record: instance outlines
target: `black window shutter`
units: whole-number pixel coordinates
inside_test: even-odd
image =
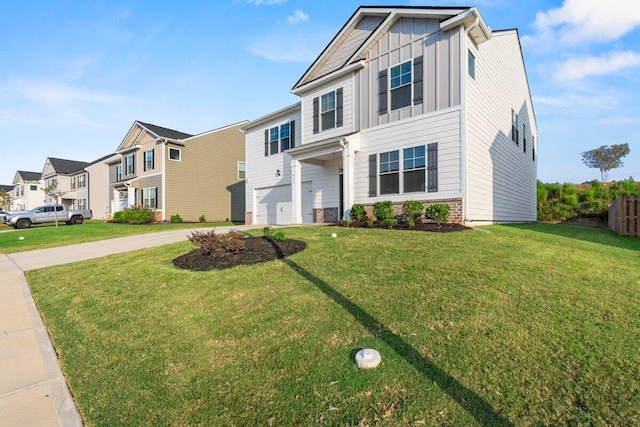
[[[269,130],[267,129],[265,130],[264,147],[264,154],[266,158],[269,154]]]
[[[133,160],[133,174],[137,173],[136,172],[136,156],[135,154],[132,156]]]
[[[146,152],[144,152],[143,155],[143,171],[146,171],[147,170],[146,165]]]
[[[343,88],[338,88],[336,91],[336,127],[341,127],[343,124]]]
[[[386,69],[379,72],[378,77],[378,101],[379,107],[378,111],[379,115],[386,114],[387,112],[388,97],[387,88],[387,71]]]
[[[313,99],[313,133],[315,134],[319,132],[319,98],[317,97]]]
[[[155,206],[153,207],[158,208],[158,187],[155,187]]]
[[[420,56],[414,59],[413,67],[414,79],[414,97],[413,101],[414,105],[422,104],[423,100],[423,56]]]
[[[372,153],[369,157],[369,197],[377,197],[377,155]]]
[[[290,148],[294,148],[295,146],[295,120],[294,120],[290,122]]]
[[[155,169],[155,149],[152,149],[152,166],[151,164],[152,169]]]
[[[438,192],[438,143],[433,143],[427,145],[427,178],[428,192]]]

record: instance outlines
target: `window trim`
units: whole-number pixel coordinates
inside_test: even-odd
[[[389,107],[390,111],[396,111],[413,105],[413,59],[397,64],[389,68],[388,77],[389,81],[388,82],[390,103]],[[402,90],[408,90],[409,94],[408,99],[408,104],[394,107],[394,93],[397,94]],[[400,75],[393,77],[393,69],[400,69]],[[397,86],[393,86],[393,82],[394,78],[400,78],[400,82]],[[402,83],[402,77],[408,75],[408,82]],[[402,67],[404,66],[408,67],[408,71],[402,73]]]
[[[241,180],[245,180],[246,178],[246,162],[240,161],[237,162],[237,167],[238,179]],[[243,175],[245,176],[241,176],[241,172]]]
[[[83,174],[78,175],[77,180],[77,187],[78,189],[82,188],[86,188],[86,174],[83,173]]]
[[[399,195],[433,192],[438,190],[429,189],[429,180],[428,171],[430,166],[429,161],[429,151],[433,145],[438,143],[432,143],[400,148],[371,155],[370,160],[370,176],[373,171],[371,165],[377,163],[377,167],[373,166],[375,173],[375,177],[371,176],[370,186],[375,185],[376,189],[375,196],[370,187],[370,197],[398,194]],[[410,172],[421,171],[424,175],[424,183],[421,190],[405,190],[405,174]],[[381,178],[390,175],[397,175],[398,183],[398,191],[388,192],[384,191]],[[405,155],[408,150],[414,150],[422,148],[424,155],[410,158],[414,160],[412,168],[405,168],[405,162],[408,158]],[[391,160],[383,161],[383,157],[386,153],[390,155],[395,152],[399,153],[397,158],[398,169],[393,169],[396,160]],[[423,166],[415,167],[415,159],[422,159]],[[382,171],[384,165],[388,165],[389,170]],[[433,166],[437,171],[437,164]],[[434,188],[438,184],[433,182]]]
[[[143,207],[146,207],[150,209],[157,209],[158,197],[157,191],[157,187],[148,187],[142,189],[142,201]],[[151,190],[153,190],[153,198],[150,197]],[[153,201],[154,203],[152,204],[149,202]]]
[[[153,149],[149,149],[144,151],[144,170],[146,171],[155,169],[155,150]],[[149,153],[151,154],[150,158],[146,158]]]
[[[402,194],[411,193],[425,192],[427,181],[426,171],[427,169],[427,154],[425,145],[418,145],[420,146],[408,147],[403,149],[402,170]],[[423,182],[420,190],[414,190],[408,191],[406,190],[405,175],[408,172],[414,172],[416,171],[423,171]],[[406,163],[409,158],[405,155],[408,150],[412,150],[414,154],[411,158],[413,162],[413,166],[409,168],[406,167]],[[422,156],[416,156],[415,153],[416,149],[422,149]],[[417,159],[422,159],[422,166],[415,166]]]
[[[286,122],[288,123],[284,123],[279,126],[279,138],[280,150],[283,152],[290,148],[291,148],[291,132],[290,128],[291,126],[290,122]],[[286,127],[287,131],[287,135],[283,136],[284,133],[282,129]],[[285,139],[286,141],[286,149],[285,146]]]
[[[323,131],[331,129],[336,128],[337,108],[336,91],[332,90],[320,96],[320,131]],[[331,108],[325,110],[325,97],[330,97],[328,96],[332,95],[333,99]],[[325,122],[324,117],[331,113],[332,113],[333,120],[331,126],[325,127]]]
[[[168,147],[168,151],[167,155],[169,160],[179,162],[181,162],[181,149],[172,147]],[[177,152],[178,154],[178,158],[176,159],[172,158],[171,155],[172,151]]]
[[[394,150],[378,153],[378,186],[380,195],[395,194],[402,194],[400,185],[401,177],[401,170],[400,166],[401,162],[400,153],[400,149]],[[385,192],[382,183],[382,177],[388,177],[390,176],[397,176],[398,186],[398,192]],[[391,156],[393,153],[397,153],[397,160],[393,160]],[[384,161],[382,160],[383,155],[389,155],[388,159]],[[390,169],[383,171],[383,165],[387,166]],[[397,163],[396,169],[393,169],[395,163]]]
[[[124,167],[126,175],[124,176],[128,176],[135,175],[135,154],[131,154],[126,156],[125,157],[125,167]],[[129,164],[129,159],[131,159],[131,164]]]
[[[276,127],[269,128],[269,155],[274,155],[279,153],[280,152],[279,147],[280,149],[279,142],[279,126],[274,126]]]

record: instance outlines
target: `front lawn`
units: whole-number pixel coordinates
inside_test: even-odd
[[[86,425],[436,425],[638,425],[640,421],[640,268],[640,240],[617,237],[607,230],[542,224],[486,227],[490,234],[474,231],[446,234],[420,232],[319,227],[285,228],[286,237],[306,241],[307,249],[283,260],[220,271],[192,272],[173,268],[172,259],[192,249],[186,242],[74,264],[27,272],[27,278],[61,360],[61,364]],[[358,370],[353,357],[361,348],[376,348],[382,355],[382,364],[374,370]]]
[[[201,227],[230,226],[234,224],[230,222],[222,223],[176,223],[137,225],[106,223],[99,220],[89,220],[80,225],[67,225],[62,223],[56,228],[55,224],[36,225],[29,229],[17,230],[3,224],[0,228],[0,253],[13,253],[81,243],[126,236],[130,235],[172,230],[197,228]]]

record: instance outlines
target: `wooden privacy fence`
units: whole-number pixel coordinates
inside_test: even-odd
[[[640,223],[639,219],[640,211],[640,196],[621,196],[614,201],[609,208],[608,217],[609,228],[622,236],[640,237]]]

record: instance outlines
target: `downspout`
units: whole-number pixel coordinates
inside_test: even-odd
[[[166,167],[166,155],[165,157],[167,138],[158,137],[155,141],[161,145],[162,151],[161,160],[162,166],[161,183],[162,187],[161,191],[162,197],[162,220],[165,221],[166,219],[165,213],[166,211],[166,172],[167,174]],[[164,142],[164,146],[162,145]]]
[[[467,112],[466,85],[466,81],[468,73],[468,65],[466,59],[468,49],[466,45],[469,38],[469,32],[477,26],[478,26],[481,17],[477,16],[471,26],[464,30],[465,37],[461,37],[460,61],[462,70],[460,79],[461,89],[461,167],[462,198],[463,208],[463,224],[470,220],[467,218],[467,194],[466,171],[467,167],[466,156],[467,124]]]
[[[351,194],[351,174],[352,174],[347,144],[345,138],[340,138],[339,143],[342,149],[343,171],[343,204],[344,210],[341,214],[342,219],[348,219],[351,205],[348,203],[352,201]]]

